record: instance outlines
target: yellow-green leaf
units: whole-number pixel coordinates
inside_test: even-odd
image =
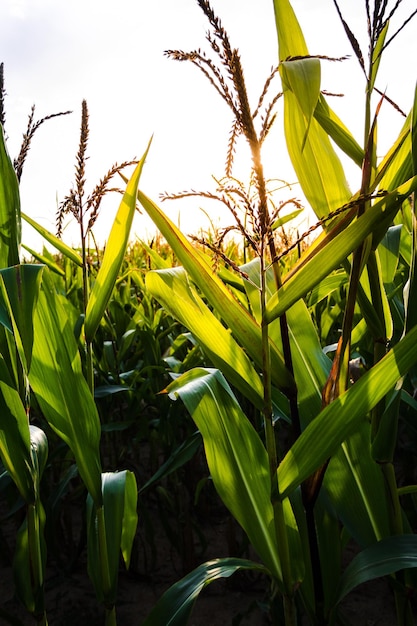
[[[129,238],[131,226],[136,208],[136,198],[139,181],[150,146],[150,141],[142,158],[136,167],[128,183],[111,230],[100,269],[93,286],[87,306],[85,321],[85,337],[87,342],[91,342],[97,329],[114,287],[125,253]]]

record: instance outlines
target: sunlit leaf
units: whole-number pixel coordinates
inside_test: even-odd
[[[305,58],[309,53],[297,19],[288,0],[274,0],[275,15],[278,38],[280,67],[284,90],[284,126],[288,152],[298,179],[305,195],[318,218],[326,216],[348,201],[351,195],[342,166],[326,133],[315,118],[306,117],[305,111],[310,111],[313,103],[315,108],[318,101],[317,86],[317,59]],[[302,64],[305,81],[293,81],[288,74],[293,63]]]
[[[33,342],[33,316],[38,296],[41,278],[44,266],[31,264],[23,264],[0,270],[1,282],[2,280],[0,291],[3,297],[1,298],[0,307],[5,308],[10,318],[13,328],[18,350],[20,351],[22,363],[26,372],[27,372],[30,366]]]
[[[244,529],[258,554],[277,580],[282,580],[281,568],[273,528],[273,512],[270,496],[271,484],[267,453],[258,435],[242,411],[222,375],[216,370],[197,368],[186,373],[169,385],[167,391],[180,397],[193,418],[203,437],[207,460],[214,485],[224,503]]]
[[[101,465],[99,452],[100,432],[100,424],[96,406],[84,377],[77,345],[72,328],[65,310],[56,294],[45,269],[43,283],[34,317],[34,340],[31,367],[29,373],[29,381],[42,411],[50,425],[72,450],[82,479],[97,505],[101,502]]]
[[[189,283],[185,270],[181,266],[170,269],[148,272],[146,279],[146,287],[155,298],[163,305],[166,310],[192,333],[214,365],[221,370],[227,379],[234,385],[260,409],[264,406],[263,388],[260,378],[248,357],[229,332],[207,307],[197,292]]]
[[[211,305],[222,318],[237,340],[253,359],[258,366],[262,366],[261,329],[259,325],[242,305],[235,298],[203,256],[195,248],[155,203],[145,196],[142,192],[138,190],[138,199],[164,237],[172,248],[175,254],[193,281],[200,289]],[[284,363],[283,358],[276,346],[271,346],[271,370],[274,384],[281,389],[291,389],[295,383]]]
[[[91,342],[97,329],[111,295],[123,261],[130,234],[131,226],[136,208],[136,197],[139,181],[150,146],[150,142],[144,154],[136,167],[129,181],[111,229],[99,272],[95,280],[88,302],[85,320],[85,336],[87,342]]]
[[[283,285],[267,304],[267,320],[271,321],[283,313],[300,298],[304,296],[332,271],[338,267],[360,243],[382,223],[386,224],[385,231],[389,226],[396,212],[400,209],[402,201],[408,197],[417,187],[417,177],[414,177],[395,191],[387,195],[373,205],[371,209],[355,220],[333,238],[328,234],[322,240],[322,244],[319,250],[316,249],[313,257],[303,257],[302,262],[296,264],[289,274],[284,278]]]
[[[19,264],[19,250],[21,238],[21,217],[19,187],[17,177],[7,150],[2,126],[0,124],[0,269],[14,265]]]
[[[52,245],[64,256],[68,258],[81,268],[83,264],[82,261],[82,257],[71,247],[66,244],[60,239],[51,233],[26,214],[22,213],[22,218],[29,224],[47,241]]]
[[[414,347],[417,340],[417,327],[414,327],[392,350],[367,372],[351,387],[323,410],[310,424],[291,448],[280,465],[278,472],[280,489],[283,497],[287,495],[335,453],[338,447],[358,428],[360,423],[365,420],[368,413],[394,386],[397,382],[417,360],[417,353]]]

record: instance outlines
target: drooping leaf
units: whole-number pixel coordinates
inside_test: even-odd
[[[362,168],[362,164],[364,157],[364,150],[357,142],[343,123],[329,106],[325,98],[320,94],[314,113],[315,118],[323,129],[347,156],[351,158],[355,164]]]
[[[100,269],[93,286],[88,302],[85,320],[85,336],[87,342],[91,342],[97,329],[111,295],[121,267],[129,239],[131,227],[136,208],[136,198],[139,181],[150,146],[150,142],[144,154],[136,167],[129,181],[111,229]]]
[[[157,625],[172,626],[183,626],[187,624],[196,600],[204,587],[218,579],[229,577],[239,570],[254,570],[260,573],[268,573],[261,565],[247,560],[235,558],[216,559],[202,564],[168,589],[158,602],[141,626],[153,626]]]
[[[234,385],[260,409],[264,406],[263,387],[259,376],[247,355],[237,343],[229,332],[209,309],[189,282],[185,270],[181,267],[148,272],[146,279],[146,287],[155,298],[163,305],[166,310],[192,333],[214,365],[223,372],[224,376]]]
[[[211,305],[224,321],[237,340],[253,359],[258,366],[262,366],[261,333],[261,328],[245,308],[239,303],[206,260],[195,248],[155,203],[148,198],[142,192],[138,190],[138,199],[164,237],[172,248],[180,262]],[[275,346],[271,346],[271,368],[274,385],[282,390],[293,388],[294,382],[284,363],[282,355]]]
[[[281,566],[277,552],[277,545],[273,530],[273,511],[270,496],[271,485],[267,453],[258,435],[240,408],[229,387],[220,372],[216,370],[197,368],[184,374],[168,386],[167,391],[180,397],[202,434],[209,468],[215,487],[224,503],[246,532],[249,538],[262,560],[277,580],[282,580]]]
[[[192,458],[202,444],[202,440],[200,432],[196,431],[184,441],[171,453],[169,457],[159,468],[147,482],[139,488],[139,493],[143,492],[158,481],[180,468]]]
[[[326,493],[345,528],[358,544],[363,547],[367,546],[389,534],[388,513],[384,481],[380,468],[374,461],[370,452],[370,424],[364,420],[356,428],[352,435],[343,443],[331,460],[326,472],[323,483]],[[356,503],[353,508],[352,502]]]
[[[298,179],[306,197],[319,219],[327,215],[346,203],[352,195],[349,189],[343,169],[326,132],[315,118],[310,119],[319,100],[319,87],[317,83],[318,72],[317,67],[318,60],[310,58],[303,34],[289,0],[274,0],[275,17],[278,38],[280,69],[284,91],[284,126],[288,152]],[[300,66],[305,77],[303,81],[291,79],[293,63]],[[313,112],[310,111],[314,102]]]
[[[404,569],[417,567],[417,535],[401,535],[388,537],[373,545],[365,549],[356,555],[345,571],[340,582],[335,602],[337,604],[356,587],[361,584],[368,581],[385,576]]]

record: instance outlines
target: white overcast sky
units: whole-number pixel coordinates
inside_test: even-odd
[[[51,120],[41,127],[35,137],[23,173],[21,185],[22,210],[54,232],[57,201],[63,200],[73,181],[75,157],[78,147],[82,98],[87,100],[90,116],[90,140],[88,149],[87,190],[92,188],[114,163],[141,156],[152,133],[155,137],[141,180],[141,189],[159,203],[159,193],[195,189],[214,189],[211,176],[222,177],[231,118],[227,107],[194,66],[169,60],[163,55],[166,49],[192,50],[199,47],[208,49],[205,39],[208,23],[196,0],[0,0],[0,60],[5,63],[6,109],[6,130],[11,158],[17,155],[32,103],[36,105],[36,118],[70,109],[72,115]],[[272,66],[277,64],[277,45],[272,0],[212,0],[212,5],[229,34],[233,46],[239,48],[254,106]],[[411,107],[417,74],[417,18],[388,49],[378,83],[407,113]],[[340,56],[352,53],[331,0],[293,0],[293,5],[304,32],[310,53]],[[322,88],[334,92],[344,92],[345,98],[330,102],[362,144],[364,81],[354,56],[342,64],[324,64]],[[264,159],[267,176],[293,181],[294,177],[287,161],[280,131],[282,116],[278,106],[277,128],[269,141]],[[163,202],[163,207],[186,233],[209,227],[207,218],[199,209],[200,201]],[[364,0],[338,0],[365,53],[367,48]],[[381,152],[396,137],[403,121],[386,109],[379,125],[387,128],[382,138]],[[120,199],[116,194],[106,205],[96,233],[101,241],[105,240]],[[132,234],[147,239],[155,232],[145,217],[135,221]],[[28,227],[24,227],[23,241],[40,249],[40,244]],[[397,22],[415,8],[415,0],[404,0]],[[78,245],[77,232],[74,227],[65,232],[67,243]],[[352,175],[353,190],[359,180]]]

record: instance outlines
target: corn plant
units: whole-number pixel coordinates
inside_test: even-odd
[[[369,59],[366,67],[359,43],[334,2],[363,71],[367,87],[364,146],[360,145],[330,107],[320,88],[320,58],[311,56],[289,0],[274,0],[287,148],[301,186],[323,229],[290,269],[282,262],[286,251],[278,249],[273,229],[277,215],[272,214],[262,167],[261,148],[270,126],[271,108],[260,114],[272,76],[268,79],[257,107],[250,108],[239,51],[231,46],[228,36],[207,0],[197,0],[212,28],[206,38],[221,67],[200,50],[168,52],[173,59],[192,62],[205,74],[234,114],[232,140],[241,133],[251,148],[257,204],[247,202],[248,220],[236,224],[255,252],[255,259],[238,268],[219,251],[215,265],[207,254],[195,248],[152,200],[139,190],[138,199],[171,246],[182,266],[148,272],[146,288],[191,332],[215,367],[190,369],[168,386],[166,392],[184,402],[201,434],[212,479],[221,498],[247,534],[260,560],[219,559],[203,564],[170,589],[151,612],[144,624],[185,624],[200,590],[212,581],[249,567],[265,573],[271,581],[271,597],[282,597],[283,618],[287,626],[298,623],[298,613],[305,613],[313,624],[343,623],[338,604],[354,587],[367,580],[388,575],[394,590],[399,624],[413,624],[410,595],[416,587],[417,541],[401,507],[400,493],[415,493],[415,485],[397,488],[393,462],[400,400],[413,388],[417,328],[411,304],[415,287],[415,220],[414,193],[417,186],[415,148],[417,103],[410,113],[396,142],[379,164],[376,159],[378,111],[387,99],[384,95],[373,112],[371,102],[383,49],[393,40],[387,35],[397,4],[391,11],[384,2],[365,3],[369,28]],[[306,300],[315,290],[317,303],[331,297],[344,281],[347,297],[339,299],[341,331],[324,352]],[[361,189],[352,194],[332,141],[362,170]],[[263,432],[258,432],[243,411],[232,388],[249,400],[262,417]],[[343,547],[350,536],[361,550],[344,572],[342,566]],[[291,426],[291,442],[287,446],[279,435],[285,421]],[[221,259],[236,272],[232,279],[223,269],[215,271]],[[393,285],[400,258],[403,268],[403,281]]]
[[[2,250],[0,301],[1,386],[2,424],[0,443],[0,455],[4,466],[14,481],[26,505],[26,518],[17,536],[15,560],[15,576],[17,593],[39,624],[47,624],[44,590],[46,552],[44,536],[45,514],[40,497],[40,483],[47,460],[48,447],[45,432],[31,422],[31,397],[36,398],[36,402],[49,426],[70,449],[80,476],[87,490],[88,568],[98,599],[103,602],[106,612],[106,624],[116,624],[115,609],[120,550],[128,567],[137,520],[137,492],[135,476],[131,471],[103,472],[100,455],[101,424],[93,395],[91,363],[88,359],[91,343],[111,293],[122,261],[135,208],[137,187],[145,156],[136,167],[125,191],[89,301],[85,302],[86,371],[83,366],[68,300],[59,293],[48,269],[44,265],[19,264],[20,244],[20,210],[18,178],[7,152],[2,132],[0,144],[0,203]],[[49,233],[49,238],[79,266],[83,267],[80,257]]]

